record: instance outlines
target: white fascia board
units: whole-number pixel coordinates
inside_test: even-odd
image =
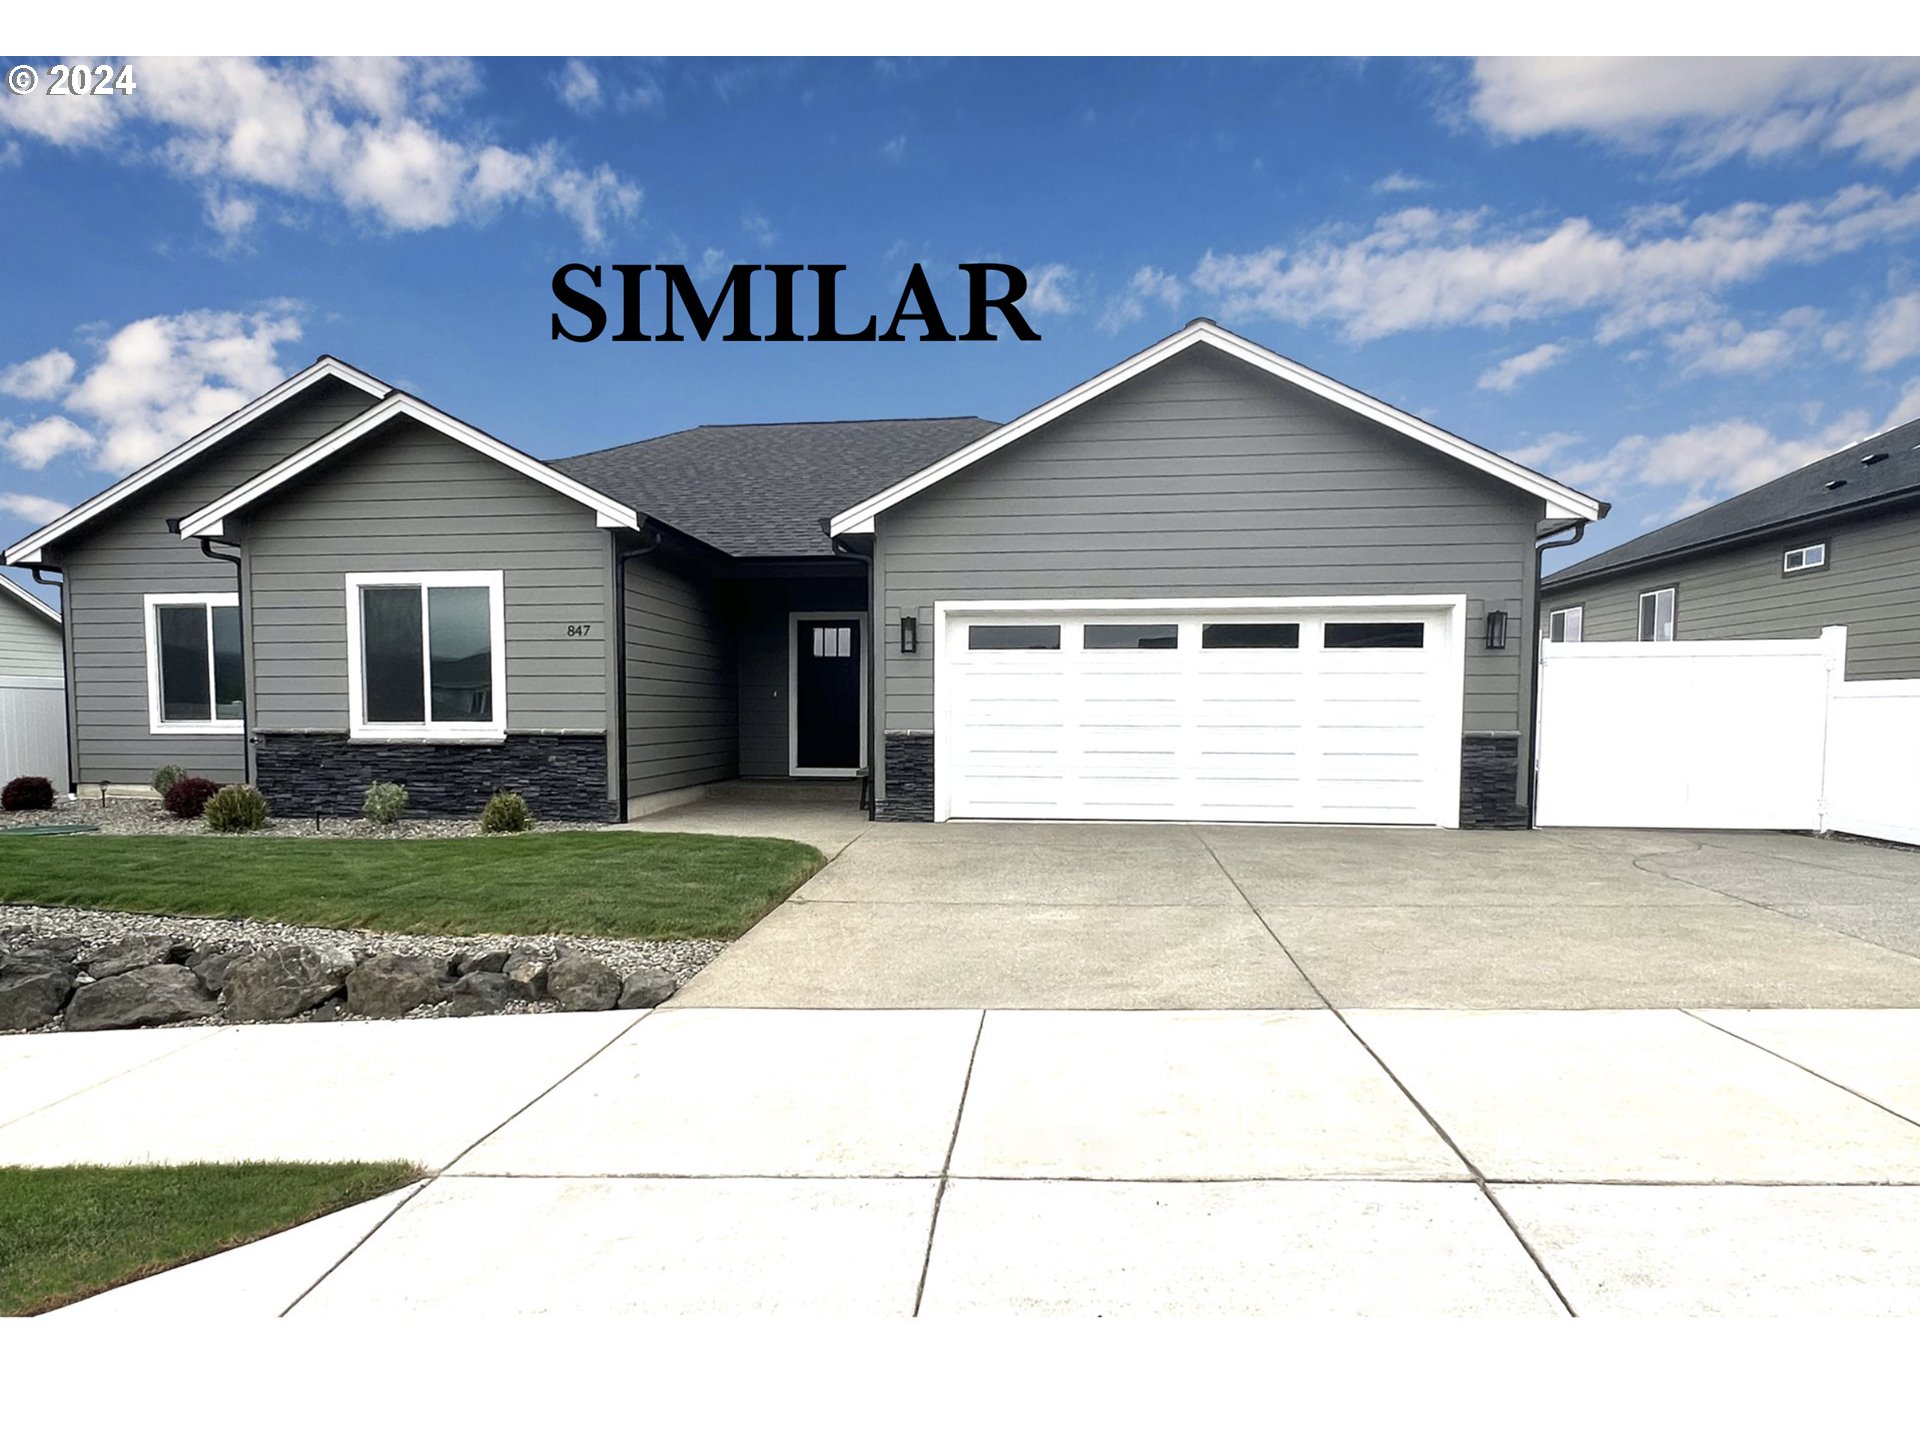
[[[185,518],[179,528],[184,539],[219,535],[225,518],[261,499],[292,478],[397,418],[413,419],[594,511],[603,528],[639,528],[641,518],[631,509],[411,395],[395,392],[367,411]]]
[[[11,565],[42,564],[44,549],[80,525],[114,507],[323,379],[338,379],[380,399],[391,393],[391,386],[331,356],[323,356],[314,363],[149,464],[72,509],[6,550],[3,561]]]
[[[1565,518],[1599,519],[1600,502],[1533,471],[1204,320],[1197,320],[1151,347],[832,518],[830,534],[870,533],[877,514],[966,468],[1161,363],[1197,345],[1207,345],[1420,442],[1544,500]]]
[[[62,624],[61,615],[38,597],[7,577],[0,575],[0,591],[19,601],[35,613],[58,627]]]

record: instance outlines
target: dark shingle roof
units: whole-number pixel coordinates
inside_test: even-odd
[[[1819,519],[1829,513],[1904,496],[1920,499],[1920,421],[1915,419],[1814,462],[1798,470],[1553,573],[1542,582],[1548,588],[1653,561],[1673,553],[1730,543],[1748,536]],[[1887,457],[1870,465],[1861,463],[1874,454]]]
[[[548,462],[561,472],[721,550],[738,557],[824,555],[832,550],[819,522],[880,491],[998,427],[996,423],[975,417],[924,419],[704,426],[618,447]]]

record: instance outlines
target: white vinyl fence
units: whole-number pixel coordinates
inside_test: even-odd
[[[1543,644],[1541,661],[1536,820],[1542,826],[1607,826],[1651,828],[1835,830],[1920,844],[1920,681],[1846,682],[1844,627],[1831,627],[1817,640],[1717,642]]]
[[[59,678],[0,676],[0,785],[19,775],[45,776],[52,781],[57,794],[65,791],[68,783],[68,749],[64,686]]]

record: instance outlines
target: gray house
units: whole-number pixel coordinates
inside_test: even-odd
[[[1004,426],[975,418],[705,427],[546,463],[330,357],[8,550],[5,559],[64,583],[76,779],[137,782],[170,761],[225,780],[252,775],[282,814],[352,813],[371,780],[401,780],[424,808],[472,812],[496,788],[515,788],[548,817],[617,818],[731,776],[865,777],[876,819],[1033,818],[1525,824],[1538,542],[1605,513],[1601,503],[1201,320]]]
[[[19,775],[46,776],[58,783],[68,769],[64,720],[62,623],[59,614],[38,597],[4,576],[0,576],[0,785]]]
[[[1555,641],[1731,640],[1813,638],[1827,625],[1848,629],[1848,680],[1920,677],[1920,421],[1914,419],[1772,481],[1558,571],[1543,581],[1542,632]]]

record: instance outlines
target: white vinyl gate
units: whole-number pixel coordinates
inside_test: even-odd
[[[1636,828],[1837,830],[1920,844],[1920,681],[1846,682],[1844,627],[1831,627],[1818,640],[1542,644],[1535,822],[1542,826],[1601,826]]]
[[[68,780],[67,732],[64,684],[59,678],[0,676],[0,784],[20,775],[43,776],[51,780],[57,794],[66,791]]]

